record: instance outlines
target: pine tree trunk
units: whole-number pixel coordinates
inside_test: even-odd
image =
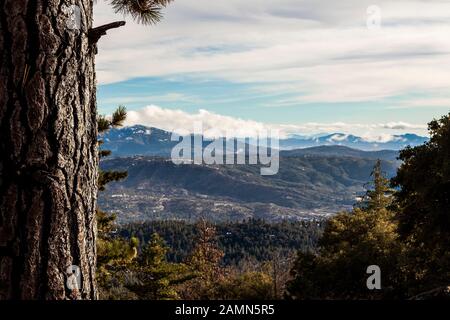
[[[90,48],[87,34],[92,22],[92,0],[0,0],[0,211],[0,299],[96,299],[95,273],[96,257],[95,243],[96,235],[95,211],[97,192],[97,134],[95,92],[94,51]],[[75,2],[81,10],[81,27],[78,31],[68,27],[68,16],[63,9]],[[68,289],[66,269],[73,265],[80,267],[82,286],[79,291]]]

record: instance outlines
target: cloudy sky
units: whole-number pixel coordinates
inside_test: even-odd
[[[119,104],[125,104],[130,111],[129,124],[138,123],[167,128],[192,126],[192,120],[202,120],[210,126],[222,126],[226,129],[271,125],[289,132],[307,133],[330,132],[343,132],[369,136],[380,136],[408,132],[425,134],[426,122],[450,111],[450,1],[429,0],[425,1],[329,0],[177,0],[165,10],[165,19],[156,26],[139,26],[126,16],[127,26],[114,30],[100,40],[97,68],[99,85],[98,104],[101,113],[108,114]],[[98,1],[95,10],[95,26],[124,18],[115,14],[106,1]]]

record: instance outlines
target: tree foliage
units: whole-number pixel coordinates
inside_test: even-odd
[[[186,299],[214,299],[216,296],[217,285],[223,280],[225,274],[224,269],[221,265],[221,261],[225,253],[218,247],[216,230],[215,227],[204,220],[200,220],[197,225],[197,229],[198,235],[192,252],[188,258],[186,263],[195,276],[194,278],[187,283],[182,290],[182,296]]]
[[[249,219],[239,222],[229,222],[215,224],[218,246],[225,253],[221,263],[227,266],[238,265],[246,261],[264,262],[272,260],[274,252],[279,253],[285,257],[298,250],[314,249],[326,223],[322,220],[308,221],[285,221],[272,223],[259,219]],[[174,220],[166,220],[162,221],[150,221],[142,223],[137,222],[125,225],[119,230],[119,234],[126,238],[137,237],[142,244],[149,241],[152,234],[156,232],[164,239],[170,248],[167,254],[168,260],[172,262],[180,262],[185,261],[192,251],[196,243],[198,236],[197,226],[193,223]]]
[[[260,271],[247,271],[249,272],[231,274],[217,284],[217,291],[220,296],[220,299],[231,300],[266,300],[273,299],[273,279],[268,273]]]
[[[168,248],[164,241],[158,234],[154,233],[149,243],[143,247],[142,251],[138,258],[130,269],[134,280],[124,285],[139,298],[137,299],[154,300],[179,299],[179,296],[176,289],[178,285],[192,278],[191,273],[186,265],[181,263],[168,263],[166,255]]]
[[[274,279],[272,275],[265,264],[251,263],[246,265],[236,266],[226,266],[222,264],[224,253],[218,246],[216,228],[202,219],[196,226],[198,234],[194,247],[186,262],[192,273],[193,278],[185,283],[179,288],[181,297],[185,299],[207,300],[212,299],[231,299],[233,300],[242,299],[246,300],[251,299],[255,300],[272,299],[276,297],[274,290]]]
[[[371,187],[367,191],[362,203],[364,209],[377,211],[389,207],[392,202],[392,198],[391,196],[393,192],[389,185],[389,179],[386,178],[382,170],[381,160],[377,160],[374,167],[373,171],[371,172],[372,182],[370,183]]]
[[[96,214],[97,222],[97,276],[99,287],[100,298],[105,299],[114,299],[123,296],[122,284],[124,280],[123,277],[123,270],[126,270],[137,256],[137,249],[139,245],[138,239],[133,237],[127,240],[117,236],[115,222],[116,218],[116,214],[109,214],[97,208]],[[126,108],[120,105],[109,119],[104,116],[99,116],[98,121],[98,131],[100,135],[106,132],[112,128],[122,126],[126,118]],[[107,183],[123,179],[127,176],[127,172],[111,171],[105,171],[99,170],[98,185],[100,191],[104,190]],[[99,150],[100,159],[111,154],[110,150]],[[99,145],[103,141],[99,138]]]
[[[172,0],[109,0],[116,12],[122,14],[129,15],[135,20],[139,23],[147,25],[154,24],[158,22],[162,19],[162,15],[161,10],[165,8]]]
[[[408,147],[400,152],[400,158],[403,162],[396,176],[393,180],[393,185],[398,188],[395,197],[395,202],[399,224],[399,233],[408,248],[407,255],[403,269],[407,276],[412,293],[448,285],[450,281],[450,148],[450,113],[429,123],[430,140],[423,145],[414,148]]]
[[[123,106],[119,106],[112,115],[110,119],[104,116],[99,116],[98,121],[98,131],[100,136],[108,131],[108,130],[122,126],[126,118],[126,108]],[[99,191],[104,191],[107,184],[114,181],[118,181],[123,179],[127,177],[127,171],[114,171],[116,170],[104,171],[99,169],[98,186]],[[99,155],[100,159],[111,155],[111,150],[100,150]],[[99,145],[101,146],[103,142],[100,137],[98,141]]]
[[[292,271],[293,279],[288,285],[288,295],[293,298],[336,299],[355,299],[360,298],[369,299],[392,294],[396,285],[397,264],[396,260],[400,252],[400,248],[397,242],[397,226],[394,220],[394,214],[387,207],[390,202],[388,180],[383,177],[380,164],[378,161],[372,174],[373,180],[373,189],[368,190],[365,197],[365,204],[355,208],[350,213],[344,212],[336,215],[327,222],[323,235],[319,241],[318,249],[314,252],[299,252]],[[366,283],[367,276],[366,271],[369,265],[378,265],[383,271],[383,292],[372,292],[367,290]]]
[[[395,189],[394,194],[382,174],[380,162],[374,167],[372,189],[367,191],[365,198],[350,214],[346,213],[339,214],[329,220],[319,244],[318,250],[314,252],[300,252],[292,270],[293,280],[288,283],[288,296],[298,298],[399,298],[412,297],[419,299],[441,295],[448,297],[448,288],[450,279],[450,202],[450,114],[429,123],[430,141],[415,148],[408,147],[400,152],[400,158],[403,162],[391,184]],[[365,273],[366,267],[375,264],[381,268],[383,289],[375,292],[367,290],[364,282],[368,278]]]

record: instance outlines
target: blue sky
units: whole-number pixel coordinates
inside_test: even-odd
[[[99,113],[108,114],[119,104],[126,105],[131,112],[130,124],[138,121],[144,124],[162,127],[170,126],[174,110],[185,122],[179,121],[176,125],[188,127],[193,115],[213,125],[233,125],[231,120],[237,118],[239,125],[248,126],[266,124],[288,128],[290,132],[313,133],[320,131],[343,131],[364,135],[385,135],[408,132],[424,134],[427,122],[450,111],[450,3],[439,1],[377,1],[377,8],[369,8],[373,1],[357,0],[345,0],[334,3],[323,0],[281,0],[276,2],[260,0],[239,1],[235,0],[178,0],[165,9],[165,20],[155,26],[145,27],[136,24],[126,17],[127,25],[119,30],[112,30],[101,41],[97,58]],[[99,2],[95,9],[95,25],[119,19],[105,3]],[[369,28],[367,22],[375,21],[379,28]],[[152,116],[149,110],[157,112],[160,116]]]
[[[353,121],[366,123],[389,121],[402,121],[420,123],[434,116],[438,116],[445,112],[442,107],[435,107],[431,106],[404,108],[401,104],[412,99],[414,94],[389,98],[378,101],[326,103],[299,103],[284,105],[278,105],[278,101],[294,97],[286,93],[282,94],[270,93],[271,94],[255,93],[250,84],[240,84],[222,80],[206,79],[199,81],[187,77],[178,79],[157,77],[137,78],[121,82],[103,85],[98,87],[98,97],[100,112],[104,114],[110,114],[119,104],[126,105],[129,110],[137,110],[149,104],[169,109],[180,109],[193,114],[200,109],[206,109],[224,115],[260,121],[269,123],[273,122],[291,124],[297,124],[300,119],[304,122],[318,122]]]

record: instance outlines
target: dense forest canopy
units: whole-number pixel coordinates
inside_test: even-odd
[[[269,223],[262,220],[252,219],[238,223],[226,223],[216,224],[217,239],[219,247],[225,252],[222,262],[226,265],[237,265],[241,262],[248,260],[265,261],[272,259],[275,253],[281,253],[287,256],[298,250],[313,250],[320,236],[324,224],[324,220],[313,221],[295,222]],[[155,221],[151,222],[128,224],[120,228],[118,234],[126,238],[135,237],[142,243],[147,243],[153,233],[157,233],[164,239],[170,249],[167,254],[168,261],[179,262],[184,260],[195,245],[195,239],[198,233],[196,224],[179,221]]]

